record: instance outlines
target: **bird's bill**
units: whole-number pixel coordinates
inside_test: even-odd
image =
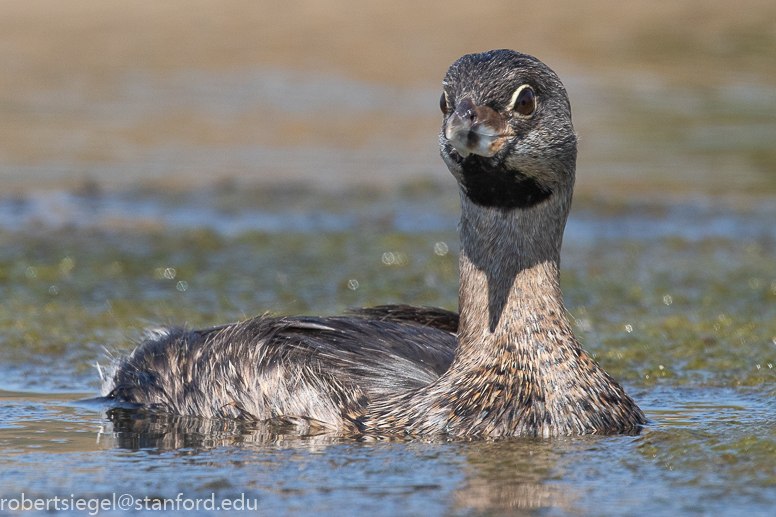
[[[486,106],[478,106],[467,97],[461,102],[450,116],[445,126],[445,136],[452,146],[464,157],[473,154],[488,157],[494,156],[512,135],[508,124],[504,116],[496,111]]]

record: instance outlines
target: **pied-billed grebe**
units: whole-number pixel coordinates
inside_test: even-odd
[[[446,434],[456,436],[549,436],[573,434],[635,432],[646,422],[645,416],[623,389],[584,351],[574,337],[564,307],[559,286],[560,247],[573,192],[577,146],[567,94],[556,74],[536,58],[507,49],[463,56],[447,70],[440,105],[444,116],[439,139],[442,158],[459,183],[461,200],[460,315],[437,309],[390,306],[359,310],[353,317],[262,317],[206,330],[166,329],[139,346],[117,365],[104,390],[115,404],[210,418],[305,421],[342,434]]]

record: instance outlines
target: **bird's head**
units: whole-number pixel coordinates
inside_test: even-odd
[[[440,106],[444,117],[439,139],[441,154],[466,196],[477,205],[508,210],[529,208],[544,202],[559,192],[569,196],[574,182],[577,142],[571,119],[571,110],[566,90],[555,73],[536,58],[510,50],[495,50],[488,52],[463,56],[450,67],[444,79]]]

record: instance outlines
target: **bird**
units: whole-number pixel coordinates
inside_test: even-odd
[[[637,434],[649,422],[636,403],[575,339],[560,291],[560,251],[575,181],[577,142],[567,92],[556,73],[535,57],[506,49],[464,55],[450,66],[442,83],[439,153],[459,186],[461,211],[459,312],[406,305],[386,305],[355,310],[343,316],[259,316],[245,321],[198,330],[172,327],[160,328],[115,365],[103,387],[104,399],[114,406],[202,418],[291,423],[306,432],[325,432],[348,436],[549,437],[590,434]]]

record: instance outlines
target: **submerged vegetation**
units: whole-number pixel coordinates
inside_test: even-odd
[[[776,480],[776,419],[772,401],[776,392],[776,241],[770,223],[771,208],[711,211],[694,204],[603,204],[581,199],[569,222],[562,260],[562,289],[575,331],[586,348],[627,388],[652,422],[638,437],[579,437],[552,441],[524,440],[489,443],[385,445],[345,442],[334,437],[296,436],[289,430],[127,413],[111,423],[95,408],[72,406],[72,400],[99,390],[98,363],[105,368],[115,356],[129,353],[146,327],[164,324],[204,326],[234,321],[269,311],[276,314],[336,314],[354,306],[399,303],[457,308],[458,248],[455,200],[449,193],[420,185],[389,198],[375,192],[349,192],[346,200],[305,191],[267,196],[261,204],[280,219],[256,213],[257,229],[236,229],[227,219],[245,213],[261,193],[213,198],[216,210],[228,218],[211,227],[182,223],[152,226],[102,217],[87,225],[77,219],[60,229],[33,225],[25,232],[0,230],[0,394],[4,400],[0,410],[0,460],[33,485],[47,467],[47,452],[64,452],[69,473],[59,484],[81,494],[80,486],[93,485],[98,493],[114,491],[113,484],[91,478],[89,465],[113,461],[89,456],[96,447],[176,454],[162,468],[172,468],[191,454],[205,462],[186,466],[195,483],[158,489],[162,498],[181,490],[224,494],[237,489],[264,499],[265,507],[286,508],[291,499],[305,501],[324,513],[344,499],[377,514],[401,513],[401,506],[373,507],[375,491],[397,504],[395,494],[432,514],[511,511],[514,507],[571,509],[610,507],[669,512],[716,512],[734,500],[765,513],[776,499],[771,487]],[[118,473],[122,486],[143,492],[147,477],[141,460]],[[237,470],[247,479],[272,477],[267,486],[234,481]],[[615,482],[636,490],[628,495],[598,488]],[[187,207],[192,200],[163,198],[159,204]],[[296,486],[292,495],[273,491],[278,482]],[[345,475],[338,489],[316,481]],[[219,468],[225,450],[242,459]],[[310,216],[303,220],[283,216],[301,212]],[[18,483],[8,481],[3,488],[17,491]],[[668,487],[681,498],[666,497]]]
[[[94,361],[105,361],[103,347],[116,354],[128,351],[145,327],[163,324],[205,326],[234,321],[266,312],[278,314],[339,314],[349,307],[396,303],[457,308],[457,237],[452,216],[446,230],[398,231],[394,213],[357,223],[348,231],[243,231],[230,236],[208,228],[122,229],[99,227],[0,233],[0,327],[0,350],[6,382],[25,389],[56,378],[52,387],[86,390],[95,387]],[[562,283],[566,304],[581,340],[616,378],[637,386],[676,385],[728,387],[770,385],[776,378],[776,242],[771,235],[743,240],[730,236],[706,237],[671,235],[649,238],[576,238],[571,228],[564,249]],[[574,228],[607,218],[584,209]]]

